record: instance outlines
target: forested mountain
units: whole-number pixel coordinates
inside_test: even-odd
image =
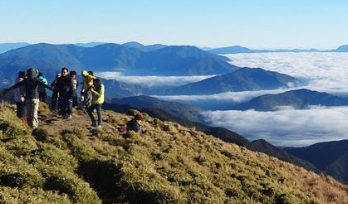
[[[306,89],[300,89],[296,90],[287,91],[279,94],[268,94],[257,97],[247,102],[238,104],[230,107],[231,109],[240,110],[244,110],[253,109],[259,111],[274,111],[285,108],[298,109],[307,109],[311,106],[343,106],[348,104],[348,99],[322,92],[314,91]]]
[[[151,94],[164,95],[197,95],[214,94],[232,91],[234,92],[247,91],[268,90],[273,89],[286,88],[296,86],[300,84],[301,82],[295,78],[288,75],[283,74],[271,71],[267,71],[263,69],[259,68],[241,68],[237,70],[226,74],[225,74],[209,78],[201,81],[180,86],[157,91]]]
[[[63,67],[67,67],[71,70],[79,72],[83,70],[91,70],[95,72],[108,71],[122,72],[125,75],[155,75],[160,76],[162,75],[175,76],[224,74],[239,68],[228,63],[228,58],[212,54],[192,46],[152,46],[146,50],[145,47],[135,48],[136,46],[114,44],[110,43],[101,44],[93,47],[84,47],[73,45],[57,45],[42,43],[25,46],[0,54],[0,77],[1,85],[11,84],[18,72],[33,67],[37,67],[48,79],[52,80],[57,72]]]

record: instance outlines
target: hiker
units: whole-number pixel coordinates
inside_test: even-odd
[[[27,122],[29,126],[33,129],[37,128],[39,123],[38,119],[39,97],[39,86],[41,85],[49,89],[49,91],[53,89],[49,86],[41,82],[38,78],[38,70],[35,68],[29,68],[27,71],[27,78],[8,88],[3,90],[3,94],[6,94],[7,92],[19,87],[23,86],[25,90],[25,99],[27,115]]]
[[[51,100],[51,111],[55,111],[57,108],[57,102],[59,97],[56,84],[57,84],[58,78],[62,77],[61,76],[61,73],[57,73],[55,80],[51,83],[51,87],[53,87],[53,90]]]
[[[16,103],[16,111],[17,117],[21,119],[24,123],[26,122],[26,118],[25,101],[25,90],[23,86],[19,86],[21,87],[16,88],[13,90],[14,100]],[[20,71],[18,72],[18,76],[15,80],[14,85],[24,80],[26,74],[24,71]]]
[[[84,69],[81,73],[84,79],[83,80],[83,85],[81,91],[81,101],[85,102],[84,103],[85,108],[88,109],[88,108],[91,104],[91,101],[92,97],[91,92],[89,88],[93,85],[93,80],[94,80],[98,77],[95,77],[91,71],[88,72],[85,70]]]
[[[142,124],[142,119],[143,119],[141,115],[140,114],[136,114],[134,117],[134,118],[127,122],[127,126],[126,129],[127,127],[127,132],[132,131],[134,131],[140,133],[144,132],[142,130],[143,127]]]
[[[77,75],[76,71],[70,71],[70,73],[69,74],[71,78],[73,83],[73,87],[72,102],[72,107],[77,107],[78,105],[78,97],[77,93],[78,83]]]
[[[46,104],[46,100],[47,90],[45,87],[41,86],[39,86],[39,99],[41,102],[45,102]],[[38,77],[38,79],[42,82],[47,85],[48,83],[47,79],[43,76],[41,72],[39,72]]]
[[[56,85],[59,97],[58,103],[59,113],[65,119],[71,119],[73,112],[72,105],[73,89],[74,91],[72,78],[70,77],[68,68],[64,67],[61,70],[61,77],[58,78]]]
[[[91,105],[88,107],[87,112],[91,120],[93,128],[94,127],[99,126],[97,127],[101,128],[102,117],[101,112],[101,107],[104,102],[104,94],[105,90],[104,86],[98,78],[97,78],[93,80],[93,84],[94,85],[90,86],[89,91],[90,91],[92,96]],[[97,115],[98,119],[97,120],[97,124],[93,115],[93,111],[96,110]]]

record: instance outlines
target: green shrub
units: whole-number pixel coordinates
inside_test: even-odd
[[[33,130],[32,134],[37,141],[39,141],[43,142],[47,140],[48,136],[48,131],[44,129],[41,128],[37,128]]]
[[[28,174],[29,173],[21,173],[17,172],[19,173],[4,174],[0,176],[0,179],[1,185],[10,187],[15,188],[30,187],[35,188],[42,187],[44,180],[41,176]]]
[[[17,121],[12,121],[12,122],[0,120],[0,124],[1,138],[5,139],[14,138],[27,135],[28,134],[27,130],[19,120]],[[20,124],[15,124],[18,123]]]
[[[63,173],[54,174],[53,172],[53,174],[46,178],[46,180],[43,186],[43,190],[57,191],[61,194],[65,194],[74,202],[72,203],[85,204],[97,204],[101,203],[101,199],[97,196],[96,192],[91,189],[88,184],[73,176],[66,174],[61,174]]]
[[[86,181],[92,185],[90,186],[98,192],[99,197],[104,198],[111,198],[109,197],[117,198],[121,198],[125,196],[122,195],[123,189],[122,183],[120,182],[123,175],[121,171],[122,165],[120,164],[115,164],[112,160],[104,161],[95,159],[90,161],[82,161],[77,169],[77,173]]]
[[[0,186],[0,203],[3,204],[20,204],[24,203],[29,204],[72,204],[73,202],[65,195],[60,195],[56,192],[50,191],[45,191],[40,188],[12,188],[8,187]]]

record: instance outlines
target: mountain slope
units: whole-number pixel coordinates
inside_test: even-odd
[[[30,130],[16,119],[14,109],[3,104],[0,110],[0,149],[1,153],[0,162],[1,167],[0,174],[0,201],[8,203],[160,203],[272,203],[347,203],[347,187],[326,176],[316,174],[260,153],[256,153],[232,144],[225,143],[220,140],[190,128],[186,128],[175,123],[155,119],[144,114],[144,126],[147,131],[142,135],[132,132],[122,135],[116,132],[117,127],[132,117],[109,111],[103,111],[103,129],[90,128],[86,113],[77,110],[69,123],[53,114],[44,106],[40,106],[40,127],[30,135]]]
[[[11,50],[15,49],[29,45],[29,43],[21,42],[17,42],[19,43],[0,43],[0,53],[3,53],[8,51]]]
[[[297,157],[305,160],[310,162],[322,171],[336,178],[345,183],[348,183],[348,152],[347,148],[348,144],[348,140],[344,140],[340,141],[336,141],[319,143],[306,147],[297,147],[299,148],[292,147],[284,148],[287,152]]]
[[[44,75],[46,77],[52,82],[55,77],[56,73],[60,72],[62,67],[73,67],[73,69],[78,71],[84,69],[84,67],[75,56],[76,55],[86,48],[81,47],[73,45],[54,45],[43,43],[38,44],[30,45],[6,52],[7,53],[0,54],[0,80],[4,80],[2,82],[7,85],[12,84],[14,80],[17,75],[18,71],[25,71],[31,67],[35,67],[39,69]]]
[[[249,48],[244,47],[240,46],[231,46],[227,47],[223,47],[219,48],[209,49],[208,52],[216,54],[225,54],[242,53],[253,53],[254,51],[249,49]]]
[[[288,153],[282,149],[278,148],[263,140],[260,142],[261,140],[251,142],[246,139],[239,134],[222,127],[213,127],[205,125],[205,124],[186,119],[185,115],[188,114],[184,111],[181,115],[177,116],[173,115],[163,110],[154,107],[159,107],[155,106],[148,107],[148,105],[144,107],[142,103],[138,104],[128,105],[109,104],[105,103],[103,106],[105,109],[123,113],[127,113],[127,109],[135,109],[142,112],[146,113],[150,116],[162,120],[175,122],[181,125],[189,128],[194,127],[196,130],[201,131],[208,135],[211,135],[224,141],[230,143],[236,144],[239,146],[241,146],[253,151],[258,151],[277,158],[283,161],[291,163],[304,168],[316,172],[320,171],[312,164],[304,160],[298,158]]]
[[[147,73],[155,75],[165,76],[169,73],[174,76],[200,75],[224,74],[236,70],[240,67],[237,67],[228,63],[229,59],[225,57],[209,53],[198,48],[191,46],[167,46],[167,47],[149,52],[146,52],[144,57],[137,63],[138,67],[144,67]]]
[[[311,106],[342,106],[348,104],[348,100],[345,98],[343,98],[326,93],[304,89],[300,89],[296,90],[287,91],[279,94],[268,94],[257,97],[247,102],[236,105],[230,108],[237,110],[244,110],[253,109],[259,111],[273,111],[278,110],[285,107],[290,107],[294,109],[307,109]]]
[[[160,94],[167,95],[167,94],[174,95],[188,95],[197,94],[195,95],[214,94],[221,93],[231,91],[237,92],[242,91],[251,91],[267,89],[276,89],[286,87],[291,87],[299,84],[300,83],[296,78],[283,74],[271,71],[267,71],[260,68],[241,68],[236,71],[221,75],[209,78],[201,81],[163,90],[159,90],[152,94],[162,95]]]
[[[148,45],[146,46],[141,44],[137,42],[129,42],[122,44],[123,46],[136,48],[141,50],[145,52],[157,50],[163,48],[167,46],[168,45],[156,44],[152,45]]]
[[[348,52],[348,45],[343,45],[341,46],[340,46],[336,49],[332,51],[341,52]]]
[[[166,101],[162,101],[150,96],[149,96],[142,95],[138,96],[123,98],[115,98],[111,100],[111,103],[115,104],[126,105],[131,105],[136,107],[147,108],[156,108],[161,109],[176,116],[184,118],[189,120],[198,122],[202,122],[202,119],[198,116],[201,116],[199,114],[202,110],[196,107],[180,103]]]

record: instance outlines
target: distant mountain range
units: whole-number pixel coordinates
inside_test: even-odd
[[[326,50],[320,50],[312,48],[313,49],[272,49],[250,49],[245,47],[239,46],[231,46],[218,48],[210,49],[207,50],[208,52],[216,54],[228,54],[247,53],[257,53],[276,52],[348,52],[348,45],[342,45],[336,49]]]
[[[223,47],[215,48],[199,48],[214,54],[224,54],[247,53],[252,53],[273,52],[348,52],[348,45],[342,45],[335,49],[325,50],[320,50],[315,48],[307,49],[252,49],[237,45],[232,46]],[[129,42],[122,44],[123,46],[140,49],[144,51],[150,51],[166,47],[167,45],[158,44],[150,45],[143,45],[137,42],[133,41],[134,42]],[[17,43],[0,43],[0,54],[4,52],[26,46],[31,44],[23,42]],[[93,47],[98,45],[107,44],[106,42],[91,42],[87,43],[76,43],[72,45],[84,47]]]
[[[332,176],[336,179],[341,181],[345,183],[348,183],[348,140],[343,140],[337,141],[318,143],[307,147],[290,147],[283,149],[293,155],[297,157],[305,160],[313,164],[320,170],[327,174]]]
[[[168,46],[158,45],[149,47],[134,43],[129,43],[125,45],[109,44],[102,44],[91,47],[84,47],[73,45],[54,45],[41,43],[12,50],[0,55],[0,86],[5,87],[11,85],[18,71],[25,70],[29,67],[36,67],[52,82],[57,72],[60,72],[61,67],[70,67],[79,73],[81,70],[93,70],[94,72],[109,71],[117,71],[121,72],[125,75],[149,75],[178,76],[201,75],[217,75],[217,76],[201,81],[177,87],[163,88],[152,88],[136,85],[128,84],[114,80],[102,80],[109,89],[108,98],[127,97],[139,95],[178,95],[215,94],[230,91],[249,91],[267,89],[287,88],[300,83],[296,78],[287,75],[255,68],[241,68],[234,66],[229,63],[227,58],[206,52],[195,47],[185,46]]]
[[[314,91],[306,89],[300,89],[296,90],[287,91],[279,94],[268,94],[257,97],[247,102],[238,104],[233,106],[231,105],[230,109],[239,110],[245,110],[252,109],[258,111],[274,111],[286,108],[297,109],[307,109],[311,106],[343,106],[348,105],[348,99],[322,92]]]
[[[205,95],[221,93],[228,92],[254,91],[261,90],[267,90],[283,88],[287,88],[297,86],[302,83],[297,79],[288,75],[283,74],[271,71],[267,71],[263,69],[259,68],[241,68],[237,70],[226,74],[220,75],[213,77],[197,82],[191,83],[184,85],[176,87],[168,88],[161,90],[157,90],[154,92],[149,91],[147,94],[168,95]]]
[[[98,45],[93,47],[84,47],[73,45],[56,45],[40,43],[19,48],[0,54],[0,81],[2,85],[6,85],[11,84],[18,72],[26,69],[30,67],[37,67],[48,79],[53,80],[56,74],[63,67],[67,67],[78,72],[85,70],[92,70],[96,72],[108,71],[121,72],[125,75],[135,75],[140,76],[144,75],[171,76],[205,75],[222,74],[237,70],[239,67],[230,64],[228,58],[207,52],[192,46],[156,46],[137,48],[134,43],[125,45],[107,43]]]
[[[109,87],[108,91],[109,97],[111,96],[115,98],[129,97],[141,95],[154,95],[158,96],[165,95],[202,95],[217,94],[227,92],[256,91],[295,87],[303,84],[301,81],[291,76],[271,71],[269,71],[259,68],[241,68],[237,70],[226,74],[220,75],[203,80],[176,87],[148,87],[118,82],[115,80],[103,80],[104,84]],[[228,105],[224,104],[225,107],[231,108],[232,104]],[[200,108],[204,109],[204,103]]]

